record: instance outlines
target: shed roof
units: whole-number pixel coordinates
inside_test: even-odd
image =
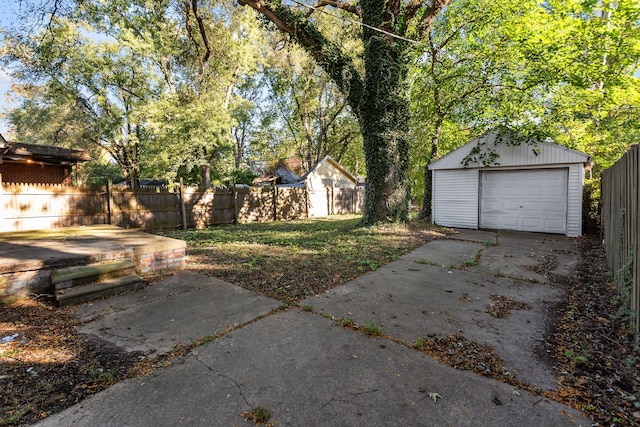
[[[536,141],[532,140],[524,141],[518,145],[510,145],[506,140],[510,136],[496,131],[492,131],[479,138],[474,139],[443,157],[431,163],[428,168],[432,170],[469,168],[504,167],[527,166],[540,166],[558,164],[573,164],[577,163],[586,164],[591,163],[591,157],[584,153],[547,141]],[[490,162],[492,154],[497,155]]]

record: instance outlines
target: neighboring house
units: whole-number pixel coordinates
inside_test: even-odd
[[[325,188],[355,188],[358,182],[357,178],[349,172],[336,161],[327,155],[310,171],[303,177],[303,179],[307,188],[313,190]]]
[[[310,217],[320,217],[343,212],[351,212],[361,210],[364,193],[355,191],[358,182],[357,178],[336,161],[329,156],[325,156],[315,167],[301,178],[299,182],[285,186],[307,187],[308,193],[308,211]]]
[[[363,184],[340,164],[329,156],[325,156],[313,169],[300,178],[291,168],[292,161],[282,161],[269,169],[267,173],[254,181],[254,185],[258,186],[273,185],[274,180],[278,188],[307,188],[308,213],[309,217],[321,217],[333,214],[351,212],[361,212],[364,200],[364,191]]]
[[[585,168],[590,168],[592,163],[589,155],[546,141],[539,141],[536,146],[525,143],[510,145],[495,131],[474,140],[432,163],[428,168],[433,171],[432,192],[432,219],[434,223],[445,226],[474,229],[501,229],[564,234],[568,236],[579,236],[582,232],[582,196]]]
[[[78,184],[80,184],[79,168],[81,164],[90,160],[90,156],[84,151],[43,145],[9,142],[0,136],[0,176],[3,183],[52,184],[73,185],[74,174]]]
[[[291,185],[300,182],[301,178],[299,175],[294,172],[294,166],[300,164],[300,161],[296,159],[283,160],[272,166],[267,168],[266,169],[263,174],[255,179],[254,180],[253,184],[257,186],[263,186],[276,184],[277,185]]]

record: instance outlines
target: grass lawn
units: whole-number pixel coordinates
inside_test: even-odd
[[[359,226],[361,215],[340,215],[327,218],[217,226],[202,230],[171,231],[163,234],[187,241],[187,268],[221,279],[285,302],[292,302],[327,290],[392,261],[431,240],[445,236],[446,229],[414,219],[406,225],[389,225],[365,228]]]

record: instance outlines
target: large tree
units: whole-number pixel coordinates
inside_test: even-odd
[[[5,32],[2,58],[22,84],[23,106],[10,114],[19,138],[29,139],[39,135],[39,142],[73,144],[86,139],[103,149],[120,165],[126,177],[136,184],[142,174],[172,180],[180,173],[193,178],[192,182],[209,186],[213,170],[224,173],[233,168],[232,149],[232,131],[235,124],[234,113],[243,102],[236,89],[256,70],[260,57],[259,26],[252,11],[213,1],[144,0],[82,1],[51,1],[50,18],[35,30]]]
[[[411,67],[412,147],[414,151],[412,167],[414,181],[421,183],[423,188],[422,205],[419,217],[428,218],[431,214],[431,171],[427,168],[436,159],[481,133],[500,125],[506,125],[503,121],[525,125],[524,110],[530,115],[536,107],[531,98],[532,89],[540,87],[540,82],[523,78],[522,62],[518,54],[519,40],[514,36],[514,32],[522,38],[523,22],[531,19],[544,20],[545,10],[534,2],[511,3],[488,0],[459,0],[449,6],[425,36],[425,48],[414,50],[415,56]],[[498,111],[508,106],[508,117]],[[420,191],[414,184],[414,191],[419,195]]]
[[[409,150],[407,137],[409,113],[406,82],[408,59],[406,55],[409,42],[405,37],[410,28],[423,35],[451,0],[433,0],[429,2],[390,0],[361,0],[358,4],[329,0],[323,0],[308,8],[297,2],[298,6],[288,5],[279,0],[239,0],[240,4],[252,7],[278,28],[299,43],[323,68],[341,91],[358,119],[363,137],[366,162],[367,180],[364,224],[372,224],[384,221],[403,221],[407,219],[409,207],[410,189],[408,172]],[[329,8],[332,12],[348,15],[362,25],[360,34],[364,48],[363,56],[364,72],[360,72],[355,59],[319,30],[313,15]]]

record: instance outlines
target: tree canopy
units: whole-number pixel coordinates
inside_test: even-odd
[[[556,142],[592,155],[597,170],[608,167],[639,139],[640,4],[633,0],[610,2],[567,0],[509,2],[486,0],[400,0],[320,1],[238,0],[239,8],[230,0],[113,0],[31,0],[22,2],[26,16],[36,18],[39,26],[3,30],[1,58],[17,82],[12,91],[23,103],[9,114],[15,136],[21,140],[89,148],[117,162],[126,178],[136,181],[143,176],[210,185],[218,177],[233,175],[249,161],[298,156],[308,169],[327,153],[342,162],[355,173],[367,175],[365,224],[407,219],[410,200],[423,200],[422,216],[430,215],[428,163],[475,137],[496,127],[506,127],[526,136],[550,137]]]

